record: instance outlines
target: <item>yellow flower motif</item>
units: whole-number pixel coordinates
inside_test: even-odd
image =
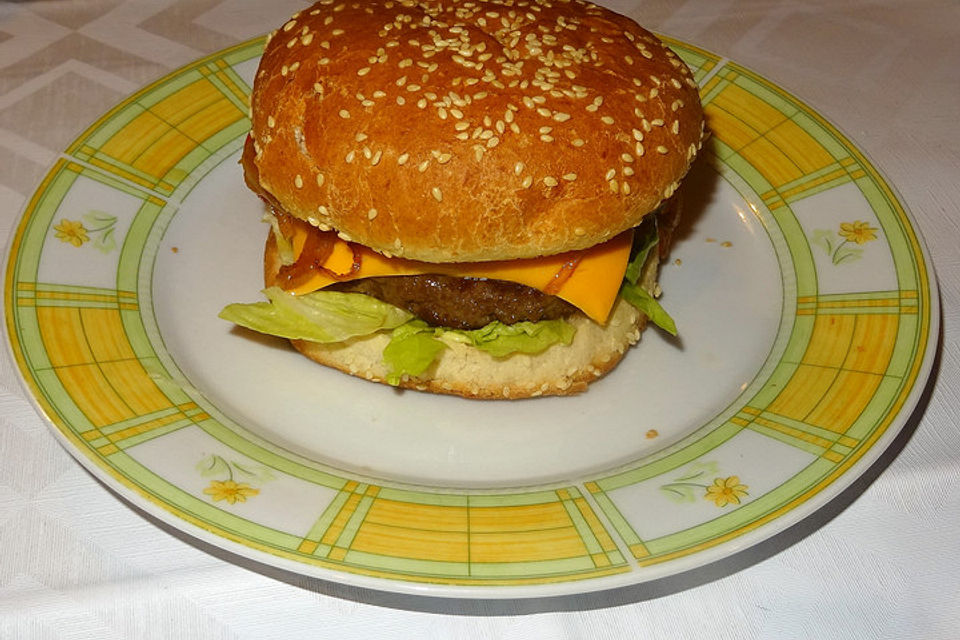
[[[727,478],[715,478],[713,485],[707,487],[704,499],[711,500],[719,507],[723,507],[729,504],[740,504],[740,498],[748,495],[746,485],[740,484],[739,476],[731,476]]]
[[[232,480],[228,480],[223,482],[217,481],[212,481],[209,487],[204,489],[204,493],[211,496],[214,501],[225,500],[232,505],[238,502],[245,502],[248,497],[257,495],[260,490],[251,487],[245,483],[237,483]]]
[[[54,227],[56,237],[63,242],[67,242],[78,248],[89,240],[86,230],[81,221],[73,221],[65,219],[61,219],[60,223]]]
[[[841,223],[840,228],[839,235],[848,241],[854,242],[857,244],[862,244],[876,239],[876,228],[870,227],[868,223],[864,221],[857,220],[851,223]]]

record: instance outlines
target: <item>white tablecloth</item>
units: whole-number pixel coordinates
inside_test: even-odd
[[[557,602],[454,603],[361,592],[254,565],[195,542],[139,512],[101,486],[57,443],[28,400],[8,355],[0,356],[0,638],[445,638],[923,638],[960,638],[960,314],[960,126],[960,4],[947,0],[821,2],[703,0],[634,2],[619,0],[610,4],[648,26],[744,64],[799,96],[849,135],[896,186],[926,238],[940,282],[942,313],[941,355],[928,396],[907,432],[869,476],[816,516],[755,549],[705,570],[632,590]],[[0,4],[0,235],[5,245],[25,202],[58,154],[96,117],[131,91],[195,58],[271,28],[301,3],[242,0],[50,0]]]

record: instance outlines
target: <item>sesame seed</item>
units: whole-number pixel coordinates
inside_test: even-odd
[[[303,186],[303,180],[300,174],[295,175],[294,183],[297,189],[304,187]]]
[[[403,98],[403,96],[398,95],[396,98],[396,103],[401,106],[402,106],[406,103],[405,98]]]
[[[349,119],[350,117],[350,112],[345,109],[341,109],[339,112],[339,116],[344,119]]]
[[[528,175],[523,180],[521,184],[522,188],[526,189],[530,187],[531,186],[533,182],[533,178],[532,177]]]
[[[629,195],[631,191],[631,188],[628,182],[624,181],[621,186],[621,190],[624,195]]]
[[[554,187],[558,185],[558,181],[552,176],[547,176],[543,178],[543,183],[548,187]]]
[[[272,116],[268,116],[267,121],[268,126],[271,128],[275,127],[276,123],[275,118],[271,115]]]
[[[359,76],[364,76],[370,72],[371,68],[369,67],[365,67],[358,69],[356,73]]]
[[[437,156],[437,160],[439,164],[445,164],[451,160],[452,156],[450,153],[442,153]]]
[[[343,35],[344,31],[345,30],[337,28],[339,29],[334,29],[331,33],[331,35],[336,36]]]
[[[608,185],[610,189],[613,193],[617,193],[619,190],[619,184],[617,180],[613,179],[608,181]]]
[[[541,135],[540,138],[541,141],[549,143],[549,142],[553,142],[554,140],[553,136],[547,135]]]
[[[601,116],[601,121],[605,124],[610,125],[614,124],[615,120],[610,116],[603,116],[602,118]]]
[[[644,155],[645,151],[644,147],[643,146],[640,142],[637,142],[635,146],[635,151],[638,157],[642,157]]]
[[[624,153],[622,154],[621,155],[621,159],[625,162],[633,162],[634,160],[633,156],[632,156],[628,153]]]
[[[321,83],[317,82],[313,84],[313,87],[314,91],[319,94],[323,95],[323,87]]]
[[[622,174],[625,176],[631,176],[635,173],[633,168],[628,166],[622,168]]]
[[[427,102],[426,99],[420,98],[422,99],[419,99],[417,103],[416,103],[418,108],[423,109],[427,106]]]
[[[322,173],[318,173],[316,177],[316,182],[318,187],[322,187],[324,183],[325,178],[323,174]]]
[[[397,161],[398,165],[402,165],[401,166],[405,164],[409,158],[409,153],[403,153],[398,157]]]
[[[443,197],[442,192],[438,187],[434,187],[431,189],[431,193],[435,200],[439,202],[441,202]]]
[[[314,36],[313,33],[307,33],[301,37],[301,43],[304,45],[309,45],[312,41]]]
[[[644,138],[643,133],[639,130],[635,128],[632,131],[633,138],[638,142],[643,140]]]
[[[376,166],[380,161],[382,157],[382,151],[378,149],[371,160],[371,164],[372,166]]]
[[[563,179],[571,182],[576,180],[578,176],[576,173],[571,172],[563,175]]]
[[[666,146],[661,145],[656,148],[656,149],[658,153],[663,154],[667,154],[668,150]]]
[[[585,142],[583,139],[577,138],[572,141],[571,144],[576,147],[580,147],[584,146]]]
[[[672,123],[671,128],[671,132],[675,135],[679,133],[679,120],[677,120]]]
[[[514,170],[515,175],[519,176],[522,172],[525,167],[525,165],[522,161],[518,161],[515,165]]]
[[[284,24],[283,29],[284,32],[288,32],[297,24],[297,20],[291,20]]]
[[[659,118],[658,118],[651,120],[651,125],[655,126],[660,127],[664,125],[664,120]]]
[[[355,141],[358,142],[362,142],[368,138],[368,135],[364,133],[360,132],[355,135]]]
[[[367,216],[369,220],[373,220],[378,214],[378,212],[376,208],[371,208],[368,212]]]
[[[287,42],[286,46],[287,48],[291,48],[297,43],[298,39],[297,37],[294,37]]]
[[[348,163],[352,163],[355,157],[355,152],[356,151],[352,150],[347,153],[345,157],[345,161]]]
[[[574,234],[578,236],[582,236],[586,234],[586,230],[584,228],[580,227],[576,227],[574,230]]]
[[[563,112],[555,112],[552,117],[556,121],[561,122],[565,122],[571,118],[570,114]]]
[[[496,147],[499,143],[499,137],[495,136],[494,136],[487,140],[486,147],[491,148]]]
[[[605,180],[609,181],[615,177],[616,173],[615,169],[611,168],[606,172],[605,176]]]
[[[429,165],[430,160],[423,160],[418,166],[418,171],[422,173],[425,172]]]

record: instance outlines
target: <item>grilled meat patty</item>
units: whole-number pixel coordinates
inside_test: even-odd
[[[461,329],[476,329],[494,321],[510,324],[523,321],[537,321],[565,317],[578,312],[575,307],[557,297],[524,285],[507,281],[425,274],[425,275],[375,277],[339,283],[328,288],[335,290],[363,293],[407,310],[432,325]]]

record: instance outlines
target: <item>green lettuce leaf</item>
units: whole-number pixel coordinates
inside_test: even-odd
[[[296,296],[276,287],[270,287],[263,292],[270,301],[245,304],[230,304],[218,314],[223,319],[259,332],[290,339],[299,339],[322,343],[340,342],[353,337],[371,334],[381,330],[394,329],[410,320],[413,316],[406,311],[363,294],[328,291],[320,291]]]
[[[653,296],[639,285],[631,284],[625,281],[621,288],[621,294],[625,300],[647,315],[649,319],[662,329],[674,336],[677,336],[677,329],[674,321]]]
[[[460,330],[431,327],[421,320],[413,320],[393,330],[390,342],[383,352],[383,361],[389,367],[387,382],[396,386],[405,374],[413,376],[419,375],[429,368],[447,346],[446,342],[457,342],[471,345],[501,359],[516,353],[537,354],[558,343],[571,344],[576,328],[560,319],[536,322],[524,322],[508,325],[495,321],[477,330]]]
[[[659,235],[655,215],[649,215],[636,230],[630,259],[623,278],[632,285],[636,285],[641,275],[643,267],[651,250],[658,245]]]
[[[387,383],[397,386],[404,375],[417,376],[430,367],[447,345],[436,336],[443,330],[436,330],[420,320],[412,320],[392,330],[390,341],[383,352],[383,362],[388,368]]]
[[[456,333],[467,338],[472,345],[496,357],[506,357],[515,353],[537,354],[558,343],[568,345],[572,342],[576,329],[570,324],[562,320],[546,320],[537,322],[526,321],[508,325],[495,321],[479,329],[467,331],[457,331]]]

